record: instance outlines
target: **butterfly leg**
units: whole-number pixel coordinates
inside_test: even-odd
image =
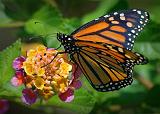
[[[50,62],[42,66],[41,67],[41,68],[45,67],[53,62],[54,59],[60,54],[67,53],[65,52],[58,52]]]

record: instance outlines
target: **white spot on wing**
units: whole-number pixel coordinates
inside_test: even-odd
[[[141,11],[137,11],[138,14],[141,14]]]
[[[148,14],[149,13],[145,12],[145,15],[148,16]]]
[[[115,12],[114,11],[114,15],[117,15],[119,13]]]
[[[135,33],[135,30],[131,30],[132,33]]]
[[[124,16],[124,13],[121,13],[120,16]]]
[[[149,20],[147,19],[144,21],[147,22]]]
[[[105,18],[109,17],[109,15],[104,15]]]
[[[125,20],[125,17],[124,16],[120,16],[121,21],[122,20]]]
[[[140,21],[141,24],[143,24],[143,21]]]
[[[137,9],[133,9],[133,11],[137,11]]]

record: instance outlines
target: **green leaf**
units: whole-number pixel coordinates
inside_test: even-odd
[[[68,34],[72,33],[75,29],[75,28],[79,27],[81,23],[80,21],[81,20],[76,18],[66,19],[67,18],[63,19],[62,23],[58,26],[57,25],[57,29],[59,29],[59,31],[57,32],[56,30],[56,33],[61,32],[61,33]],[[55,33],[51,36],[49,36],[47,37],[47,41],[48,47],[52,47],[57,48],[60,44],[60,43],[57,39],[57,37]]]
[[[61,24],[62,20],[62,19],[59,12],[55,9],[53,7],[47,6],[45,6],[43,7],[35,13],[32,17],[26,24],[25,28],[27,32],[31,34],[42,35],[44,36],[50,34],[56,33],[58,31],[58,27],[56,26],[59,26]]]
[[[135,47],[133,48],[137,51],[135,52],[138,52],[142,54],[148,58],[150,59],[148,60],[155,59],[160,59],[160,51],[159,47],[160,43],[159,42],[155,43],[157,42],[150,42],[152,43],[148,42],[143,42],[145,43],[141,42],[137,42],[139,43],[135,43]]]
[[[80,24],[80,20],[75,18],[69,19],[63,19],[59,11],[52,7],[48,6],[45,6],[43,7],[33,15],[32,19],[31,19],[27,22],[25,26],[25,30],[30,34],[34,34],[35,35],[45,37],[46,41],[48,45],[46,46],[51,47],[57,48],[60,43],[57,39],[56,37],[56,33],[60,32],[65,33],[69,33],[75,29],[75,27],[79,26]]]
[[[13,91],[14,90],[12,86],[11,85],[10,81],[13,75],[14,75],[14,71],[12,67],[12,63],[14,59],[20,55],[20,50],[21,44],[20,40],[17,40],[14,44],[10,46],[1,52],[0,53],[0,81],[1,85],[0,87],[1,91],[1,95],[6,95],[6,96],[17,94],[17,91]],[[13,94],[12,92],[13,92],[15,93]]]
[[[89,92],[82,88],[78,90],[76,90],[74,96],[75,94],[75,97],[73,101],[69,103],[67,103],[60,101],[60,99],[56,96],[54,97],[50,100],[48,102],[49,105],[54,105],[56,106],[65,108],[70,110],[77,114],[88,114],[92,109],[96,101],[94,97]]]
[[[4,98],[14,101],[12,100],[16,100],[16,97],[18,101],[21,95],[22,97],[22,91],[24,88],[24,86],[16,87],[12,86],[10,82],[5,83],[7,84],[3,84],[0,88],[0,92],[1,90],[0,94],[0,98]]]
[[[56,34],[59,30],[60,31],[59,27],[62,23],[62,18],[59,12],[60,11],[58,11],[54,8],[50,6],[45,6],[43,7],[39,10],[36,12],[35,13],[31,19],[26,22],[25,26],[25,30],[30,34],[37,35],[35,36],[40,36],[44,37],[44,41],[45,39],[48,45],[48,47],[54,47],[56,48],[59,44],[59,43],[56,38]]]

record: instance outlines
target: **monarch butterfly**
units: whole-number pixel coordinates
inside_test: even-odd
[[[129,10],[116,12],[106,15],[100,17],[85,24],[79,28],[69,35],[64,34],[60,33],[57,33],[57,39],[60,41],[64,48],[66,53],[70,54],[70,59],[78,65],[94,89],[101,92],[117,90],[121,88],[131,84],[133,80],[132,75],[133,65],[144,64],[148,62],[146,58],[142,55],[138,53],[130,51],[132,50],[135,38],[147,23],[149,19],[149,14],[143,10],[135,9],[131,9]]]

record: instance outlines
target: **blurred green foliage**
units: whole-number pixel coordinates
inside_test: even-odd
[[[47,102],[41,104],[37,103],[29,108],[24,108],[27,106],[23,106],[18,98],[20,98],[22,88],[15,88],[10,85],[10,80],[14,73],[12,66],[12,60],[20,54],[21,40],[18,40],[13,44],[0,52],[0,98],[5,98],[10,100],[15,106],[19,106],[19,113],[24,114],[30,112],[35,114],[41,111],[45,114],[58,114],[62,113],[71,114],[138,114],[145,113],[156,114],[160,113],[160,105],[159,101],[160,93],[160,34],[160,12],[159,14],[160,6],[160,1],[158,0],[116,0],[22,0],[2,0],[0,3],[0,29],[13,28],[18,28],[18,34],[16,34],[17,38],[21,37],[22,41],[28,41],[32,37],[38,37],[40,36],[44,38],[47,46],[56,48],[59,44],[56,38],[56,33],[59,32],[69,34],[73,31],[78,27],[87,22],[102,15],[110,12],[124,9],[135,8],[143,9],[149,12],[151,19],[149,23],[138,37],[134,46],[134,50],[143,54],[149,59],[149,64],[142,66],[136,66],[134,74],[134,81],[132,85],[118,91],[102,93],[94,90],[92,88],[86,80],[86,79],[82,77],[83,87],[75,93],[75,98],[73,102],[69,103],[64,103],[58,99],[59,98],[54,97]],[[6,38],[1,35],[0,42],[2,42]],[[10,108],[9,113],[16,113],[12,110],[14,106]],[[27,111],[22,111],[23,108]]]

